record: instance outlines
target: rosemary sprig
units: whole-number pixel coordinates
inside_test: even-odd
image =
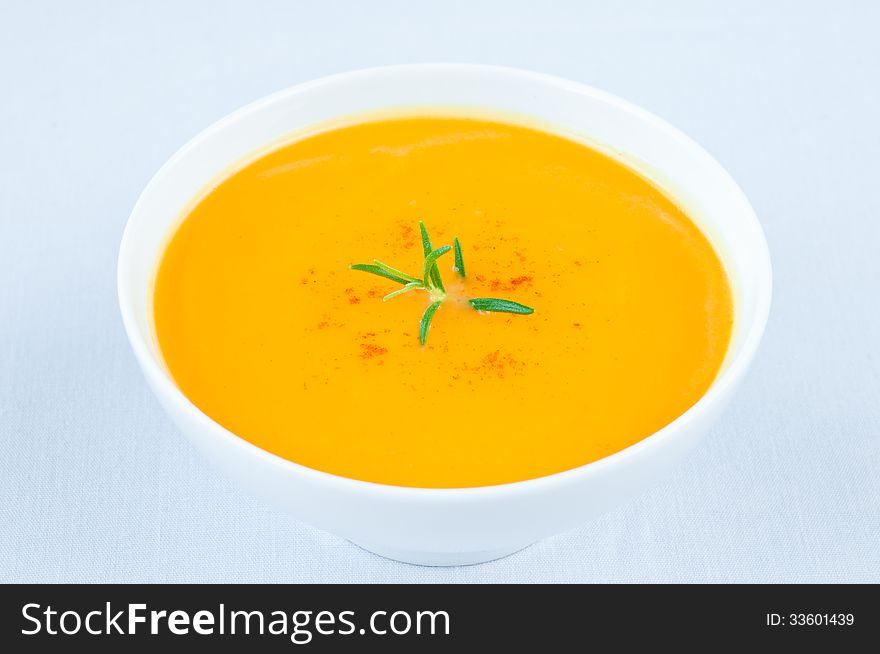
[[[377,260],[370,264],[351,264],[350,268],[379,276],[403,284],[401,288],[384,296],[383,302],[413,290],[425,290],[432,302],[426,309],[420,321],[419,338],[421,345],[425,345],[428,331],[435,314],[446,297],[446,290],[441,277],[437,263],[439,258],[454,248],[454,262],[453,269],[464,279],[466,274],[460,241],[455,236],[453,246],[445,245],[434,249],[424,222],[419,223],[424,258],[421,278],[410,275]],[[494,298],[472,298],[467,301],[475,309],[482,312],[500,312],[524,315],[533,313],[534,309],[514,301]]]

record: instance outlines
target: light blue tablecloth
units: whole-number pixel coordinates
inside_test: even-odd
[[[880,581],[880,38],[880,4],[868,2],[478,2],[319,2],[4,2],[0,8],[0,581]],[[707,147],[738,179],[763,221],[775,261],[775,302],[764,344],[741,394],[698,452],[667,482],[604,518],[500,561],[468,568],[427,570],[382,559],[276,512],[246,495],[203,462],[169,422],[144,384],[122,331],[115,298],[115,254],[125,219],[141,188],[166,158],[197,131],[232,110],[274,90],[325,74],[374,65],[423,61],[481,62],[525,67],[591,83],[643,105],[677,125]]]

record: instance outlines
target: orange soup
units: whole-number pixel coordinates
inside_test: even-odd
[[[666,193],[625,164],[582,143],[530,127],[480,119],[417,116],[356,123],[293,140],[243,166],[211,187],[182,220],[161,258],[154,293],[155,329],[164,360],[180,389],[203,412],[235,434],[272,453],[311,468],[361,480],[413,487],[473,487],[530,479],[574,468],[622,450],[657,431],[691,407],[710,386],[722,363],[730,338],[733,314],[731,291],[724,267],[708,239]],[[423,243],[420,221],[431,244]]]

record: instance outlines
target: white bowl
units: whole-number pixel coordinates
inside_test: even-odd
[[[135,205],[122,238],[118,264],[118,294],[125,329],[139,363],[153,391],[174,421],[199,450],[252,492],[290,512],[297,519],[347,538],[368,550],[399,561],[431,565],[471,564],[506,556],[542,538],[573,528],[624,502],[666,474],[703,437],[742,379],[758,346],[768,316],[771,294],[771,268],[767,246],[760,226],[745,196],[724,169],[693,141],[648,112],[588,86],[540,74],[504,68],[466,65],[414,65],[371,69],[338,75],[292,87],[249,105],[214,124],[182,148],[154,176]],[[607,146],[670,190],[716,244],[731,278],[735,304],[734,332],[724,367],[707,393],[686,413],[648,438],[611,456],[571,470],[532,480],[479,488],[447,489],[406,488],[358,481],[310,469],[274,455],[232,434],[203,413],[182,394],[164,367],[151,327],[152,277],[166,237],[191,199],[229,166],[287,134],[338,117],[383,109],[427,105],[487,109],[532,117]]]

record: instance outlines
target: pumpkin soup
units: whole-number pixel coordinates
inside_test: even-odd
[[[199,409],[235,434],[268,451],[311,468],[362,480],[414,487],[472,487],[524,480],[562,471],[605,457],[641,440],[681,415],[707,390],[721,366],[730,338],[733,312],[731,292],[723,265],[707,238],[667,194],[623,163],[586,145],[539,129],[491,120],[416,116],[356,123],[291,141],[247,164],[210,188],[181,221],[160,260],[153,297],[155,328],[162,355],[178,387]]]

